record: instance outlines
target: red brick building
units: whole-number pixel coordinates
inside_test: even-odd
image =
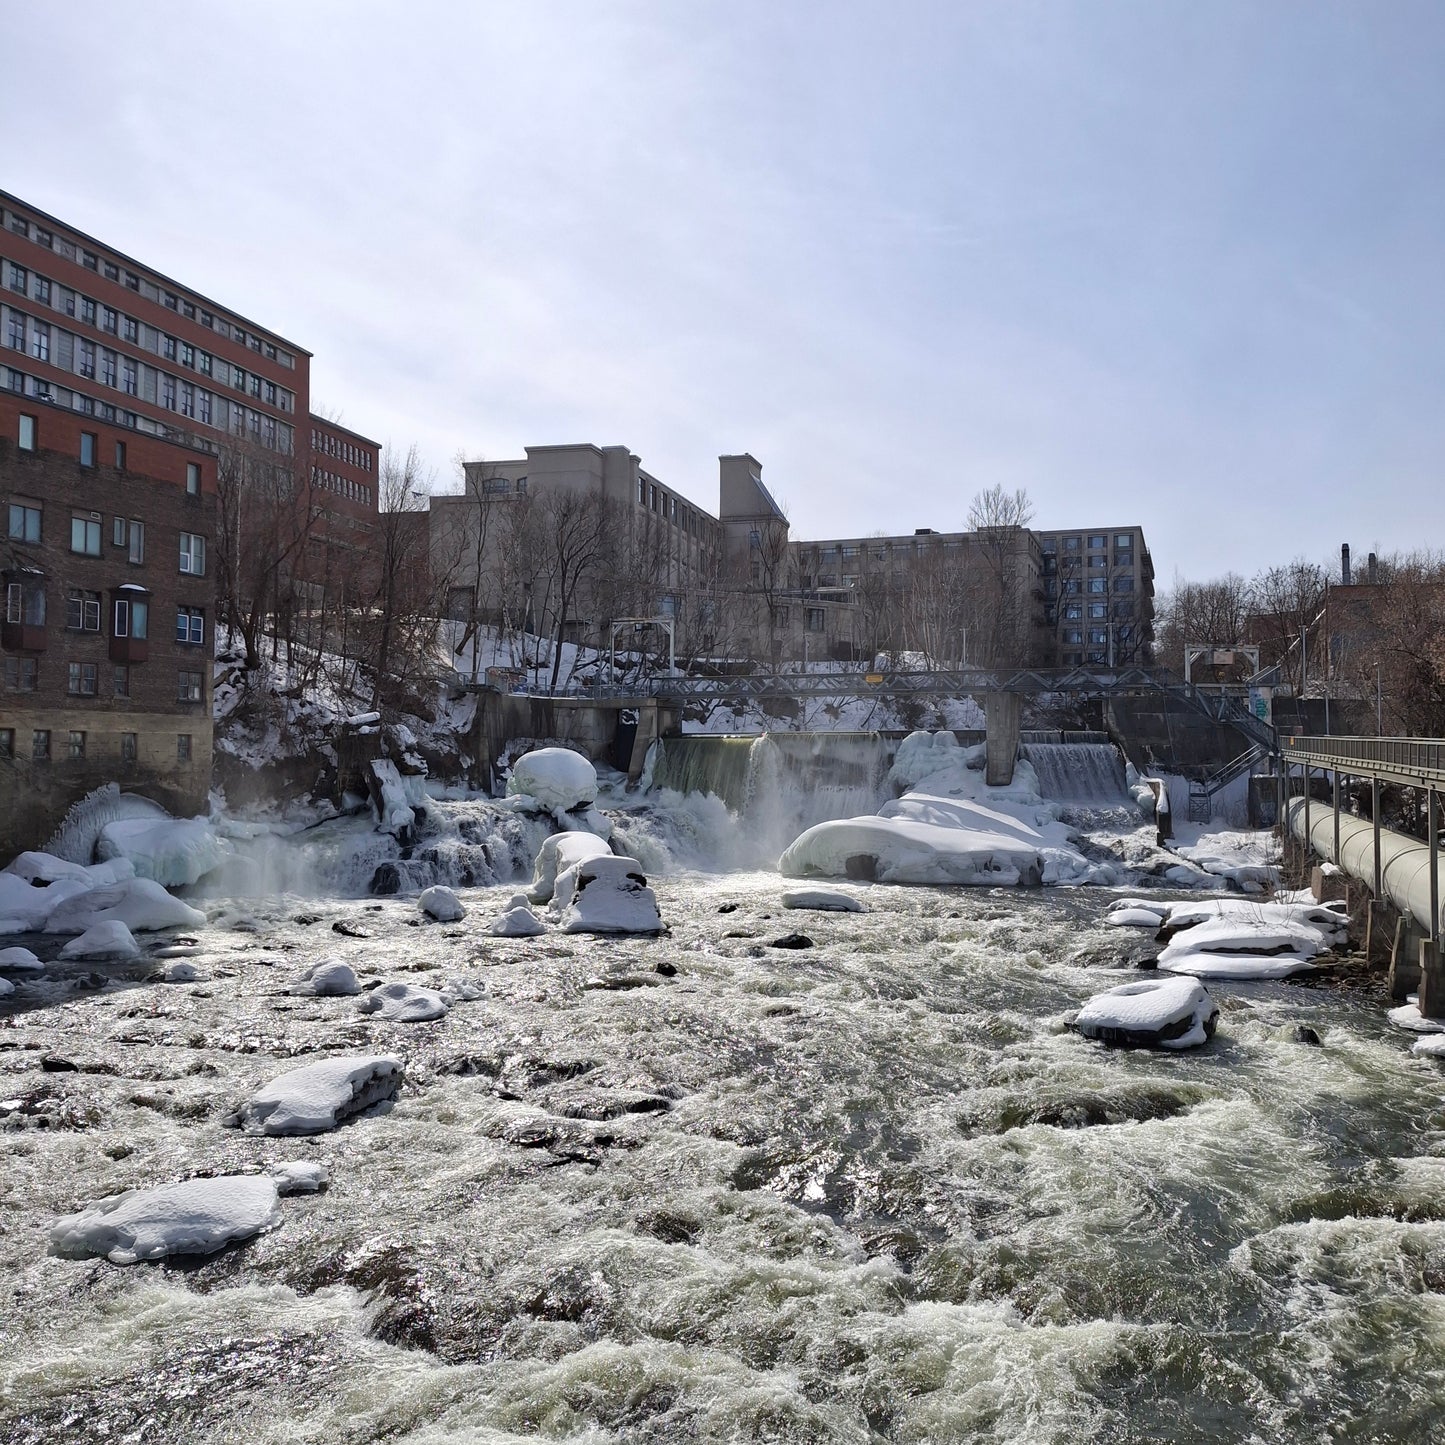
[[[274,478],[306,519],[310,542],[291,570],[292,580],[319,592],[334,578],[355,577],[376,529],[378,444],[310,414],[310,357],[307,350],[5,192],[0,192],[0,503],[5,509],[6,622],[0,654],[0,849],[36,843],[43,824],[94,782],[114,777],[182,810],[203,805],[210,769],[210,663],[216,614],[218,479],[229,454],[275,462]]]

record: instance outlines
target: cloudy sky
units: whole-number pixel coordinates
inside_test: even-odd
[[[626,443],[652,472],[715,509],[717,454],[750,450],[802,536],[961,527],[970,496],[990,483],[1027,488],[1040,526],[1144,524],[1161,580],[1255,568],[1293,555],[1445,544],[1445,9],[1435,3],[1235,3],[718,0],[465,1],[275,0],[93,3],[15,6],[7,17],[0,184],[313,350],[313,401],[378,440],[417,444],[447,488],[455,455],[510,457],[528,443]]]

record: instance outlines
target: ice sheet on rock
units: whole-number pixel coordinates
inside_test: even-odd
[[[1414,1033],[1427,1034],[1445,1033],[1445,1020],[1428,1019],[1420,1013],[1416,1002],[1412,1001],[1390,1010],[1387,1014],[1388,1021],[1394,1026]]]
[[[375,1013],[392,1022],[427,1022],[443,1017],[449,1008],[448,1003],[437,990],[397,982],[381,985],[358,997],[356,1008],[363,1013]]]
[[[1338,931],[1280,917],[1258,918],[1238,913],[1230,913],[1200,922],[1173,934],[1161,957],[1161,963],[1174,953],[1207,951],[1240,954],[1298,953],[1309,958],[1328,950]]]
[[[185,1181],[116,1195],[94,1202],[79,1212],[58,1219],[49,1233],[52,1253],[73,1257],[100,1255],[117,1264],[130,1264],[176,1254],[208,1253],[276,1226],[281,1220],[276,1181],[264,1175],[230,1176]]]
[[[288,992],[296,995],[319,996],[353,996],[361,992],[361,985],[352,967],[341,959],[333,957],[323,960],[307,968],[298,981],[290,986]]]
[[[435,885],[423,891],[418,900],[418,907],[421,912],[442,923],[458,922],[466,916],[466,910],[455,891],[443,885]]]
[[[120,922],[133,931],[159,931],[176,927],[198,928],[206,925],[206,914],[169,894],[161,884],[149,879],[134,878],[105,887],[89,889],[65,899],[49,913],[44,930],[48,933],[80,932],[106,922]]]
[[[1411,1053],[1418,1056],[1445,1060],[1445,1032],[1432,1032],[1417,1039],[1411,1046]]]
[[[15,972],[38,972],[44,970],[44,964],[27,948],[17,946],[0,949],[0,970]]]
[[[101,860],[124,859],[134,866],[136,877],[150,879],[166,887],[191,885],[221,865],[230,854],[230,849],[205,819],[131,819],[112,822],[102,828],[95,848]]]
[[[393,1055],[339,1056],[283,1073],[259,1089],[238,1113],[235,1120],[246,1133],[273,1135],[313,1134],[333,1129],[346,1119],[395,1096],[404,1079],[402,1060]]]
[[[513,906],[491,921],[488,927],[489,935],[500,937],[528,937],[541,935],[546,932],[546,923],[524,902],[519,906]]]
[[[1144,979],[1117,987],[1088,999],[1070,1025],[1086,1037],[1121,1047],[1156,1047],[1177,1050],[1202,1046],[1212,1034],[1219,1011],[1203,986],[1193,978]]]
[[[910,734],[899,743],[888,777],[889,782],[902,789],[915,788],[926,778],[942,770],[957,767],[966,760],[977,761],[974,752],[961,749],[956,737],[952,731],[929,732],[920,730]]]
[[[326,1164],[316,1161],[287,1161],[273,1164],[268,1167],[268,1175],[274,1180],[278,1194],[282,1196],[317,1192],[329,1182],[329,1172]]]
[[[527,893],[527,899],[535,904],[552,901],[558,876],[578,864],[592,858],[610,856],[611,849],[605,840],[589,831],[570,831],[550,835],[543,843],[536,856],[532,883]]]
[[[592,763],[580,754],[566,748],[548,747],[526,753],[514,762],[507,786],[507,795],[533,798],[542,809],[560,812],[566,812],[595,801],[597,794],[597,775]]]
[[[560,927],[564,933],[640,934],[649,935],[660,933],[663,927],[655,896],[636,859],[608,856],[588,860],[568,870],[569,889],[566,898],[560,883],[553,905],[553,910],[560,913]]]
[[[96,923],[65,944],[58,955],[62,959],[76,959],[113,960],[137,958],[141,950],[130,930],[123,922],[113,920]]]
[[[1037,885],[1043,881],[1044,863],[1038,845],[1022,842],[1016,834],[999,832],[983,826],[967,827],[920,821],[906,817],[871,816],[820,823],[806,831],[783,852],[778,868],[785,877],[853,877],[891,883],[994,886]]]
[[[1167,950],[1158,957],[1157,966],[1161,971],[1204,979],[1230,979],[1238,981],[1262,981],[1286,978],[1298,973],[1313,971],[1316,966],[1313,955],[1287,952],[1255,955],[1201,950],[1181,949],[1172,953]]]
[[[90,892],[94,885],[83,877],[70,876],[62,878],[46,886],[35,886],[16,875],[0,873],[0,934],[42,931],[51,914],[67,899]]]
[[[853,895],[840,890],[823,888],[799,888],[784,890],[781,895],[781,902],[784,909],[848,912],[867,912],[865,904]]]

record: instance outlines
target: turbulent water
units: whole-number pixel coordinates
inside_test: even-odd
[[[0,1439],[39,1441],[817,1441],[1423,1441],[1432,1437],[1445,1384],[1445,1166],[1439,1069],[1410,1057],[1376,1002],[1280,984],[1216,990],[1224,1011],[1213,1043],[1188,1057],[1105,1051],[1057,1028],[1062,1011],[1121,979],[1128,940],[1098,925],[1105,894],[869,888],[866,915],[782,913],[775,874],[654,876],[669,935],[657,940],[492,940],[479,929],[511,889],[468,889],[463,924],[425,925],[408,899],[215,905],[196,958],[209,980],[182,986],[146,982],[151,966],[57,967],[0,1008],[0,1261]],[[46,1256],[54,1214],[120,1189],[297,1158],[328,1163],[329,1189],[284,1200],[281,1228],[216,1256],[129,1268]],[[258,1085],[317,1050],[401,1053],[410,1080],[395,1106],[309,1142],[246,1137],[222,1121]],[[308,964],[333,953],[369,975],[423,984],[467,977],[485,992],[435,1023],[402,1026],[358,1015],[351,1000],[289,997],[280,990]],[[800,927],[818,946],[776,951],[767,942]],[[1324,1047],[1293,1042],[1294,1023],[1313,1026]]]

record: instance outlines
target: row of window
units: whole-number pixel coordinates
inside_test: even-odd
[[[668,521],[691,537],[702,539],[705,534],[705,525],[702,515],[646,478],[640,475],[638,486],[638,504]],[[518,491],[526,490],[519,483]]]
[[[4,684],[9,691],[21,693],[35,692],[39,685],[39,659],[9,656],[4,659]],[[80,697],[98,696],[99,664],[85,662],[68,662],[67,666],[67,693]],[[177,702],[198,704],[204,700],[204,673],[195,669],[181,669],[177,675]],[[117,665],[112,668],[112,691],[115,699],[131,698],[132,670],[131,665]]]
[[[123,393],[152,403],[204,425],[249,438],[272,449],[292,453],[294,429],[274,417],[228,400],[199,386],[82,339],[57,328],[36,321],[13,309],[6,309],[5,344],[10,349]],[[12,375],[11,389],[17,389]]]
[[[177,295],[127,269],[124,273],[124,283],[127,288],[163,305],[223,336],[289,368],[294,368],[294,357],[282,348]],[[38,244],[72,261],[78,260],[87,269],[115,282],[122,281],[122,271],[119,263],[107,260],[38,224],[33,227],[25,217],[11,211],[8,226],[11,232],[32,239]]]
[[[1042,551],[1047,554],[1059,550],[1060,544],[1065,552],[1076,552],[1081,550],[1104,551],[1109,547],[1109,534],[1089,534],[1087,538],[1087,549],[1083,545],[1085,538],[1080,535],[1066,536],[1062,538],[1044,537],[1041,542]],[[1114,534],[1114,546],[1119,549],[1132,549],[1134,541],[1134,533],[1130,532]]]
[[[1107,569],[1110,565],[1108,554],[1089,554],[1087,558],[1086,569],[1091,571]],[[1119,551],[1114,553],[1112,565],[1116,568],[1132,568],[1134,559],[1132,551]],[[1057,569],[1058,560],[1055,554],[1044,554],[1042,570],[1045,575],[1053,575]],[[1063,566],[1067,570],[1077,570],[1082,559],[1078,556],[1064,558]]]
[[[370,451],[329,433],[312,427],[312,451],[338,458],[367,471],[372,470],[372,456]]]
[[[9,290],[117,338],[235,388],[285,412],[294,411],[294,395],[288,390],[254,372],[213,357],[210,353],[64,287],[53,287],[50,281],[10,261],[7,272]],[[49,323],[30,318],[30,327],[37,337],[50,331]],[[76,346],[89,347],[93,358],[95,343],[76,337]],[[25,314],[10,308],[11,323]],[[49,360],[36,351],[37,359]]]
[[[1065,622],[1082,620],[1086,615],[1084,605],[1077,603],[1064,605],[1058,616]],[[1087,607],[1087,616],[1089,620],[1104,620],[1110,616],[1110,605],[1106,603],[1090,603]],[[1120,618],[1132,618],[1134,614],[1134,604],[1132,600],[1118,601],[1113,606],[1113,616]],[[1054,618],[1054,609],[1047,609],[1050,620]]]
[[[312,471],[312,482],[313,486],[333,492],[355,501],[370,505],[373,491],[369,485],[359,483],[314,465]]]
[[[31,732],[31,761],[49,761],[52,757],[52,735],[49,729],[36,729]],[[117,755],[122,762],[135,762],[138,755],[138,735],[133,732],[121,732],[118,737]],[[87,757],[87,732],[71,729],[67,734],[67,757],[73,760]],[[16,729],[0,727],[0,759],[9,760],[16,756]],[[177,761],[190,762],[193,756],[193,736],[189,734],[176,734]]]
[[[1108,644],[1109,639],[1109,628],[1089,628],[1087,632],[1087,641],[1092,645]],[[1062,641],[1067,644],[1082,644],[1085,640],[1084,629],[1068,629],[1063,632]],[[1119,626],[1115,631],[1115,638],[1120,642],[1128,642],[1132,640],[1133,630],[1132,626]]]
[[[1058,594],[1068,596],[1086,592],[1091,595],[1107,594],[1110,590],[1109,577],[1066,578],[1059,582],[1047,577],[1044,581],[1045,594],[1050,597]],[[1130,593],[1135,589],[1133,576],[1121,576],[1113,578],[1113,591],[1117,593]]]

